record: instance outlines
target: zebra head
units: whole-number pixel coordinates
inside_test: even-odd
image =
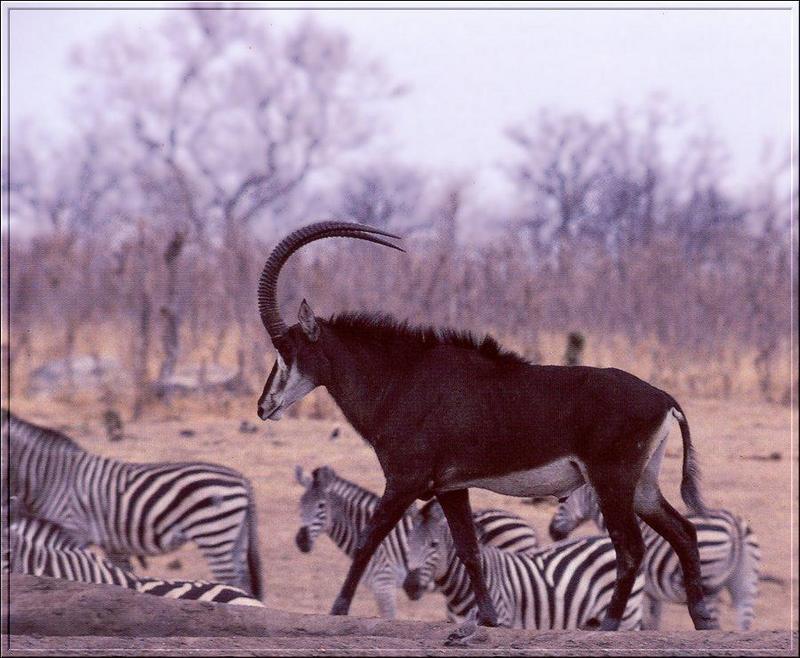
[[[549,533],[552,540],[557,541],[564,539],[579,525],[589,519],[593,519],[598,525],[602,525],[602,518],[594,489],[588,483],[575,490],[566,500],[560,503],[549,525]]]
[[[442,508],[435,499],[428,502],[415,517],[412,529],[408,536],[408,571],[402,587],[411,600],[418,600],[429,587],[433,580],[443,577],[448,563],[448,552],[452,542]]]
[[[328,512],[328,488],[335,477],[334,470],[327,466],[320,467],[314,470],[311,477],[304,474],[302,467],[298,465],[295,469],[295,480],[306,489],[300,499],[300,513],[301,525],[296,535],[295,540],[299,550],[305,554],[312,550],[314,542],[321,532],[327,531],[330,520]]]

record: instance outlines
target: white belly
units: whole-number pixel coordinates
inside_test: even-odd
[[[573,458],[563,458],[530,470],[519,471],[500,476],[474,479],[454,485],[448,485],[445,489],[450,490],[471,487],[487,489],[501,494],[521,497],[553,495],[560,498],[566,496],[586,482],[582,474],[583,466],[580,461]]]

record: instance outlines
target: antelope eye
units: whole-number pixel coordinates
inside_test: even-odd
[[[431,545],[432,548],[437,548],[439,544],[439,541],[437,540],[433,540],[430,545]]]

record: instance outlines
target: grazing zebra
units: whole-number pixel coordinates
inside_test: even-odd
[[[194,542],[206,559],[215,580],[244,589],[260,599],[262,594],[255,511],[251,486],[246,478],[234,470],[218,465],[197,462],[137,464],[109,459],[85,451],[64,434],[21,420],[3,410],[3,431],[8,433],[10,445],[10,492],[25,515],[43,519],[59,525],[81,546],[96,545],[103,548],[111,562],[130,571],[129,556],[159,555],[174,550],[189,541]]]
[[[737,615],[737,622],[739,630],[748,630],[754,618],[754,602],[758,592],[759,569],[761,554],[758,540],[747,522],[726,510],[711,510],[705,515],[691,515],[687,517],[696,528],[701,564],[701,576],[709,610],[716,620],[719,594],[724,589],[728,590]],[[646,608],[650,614],[645,616],[644,628],[655,630],[659,628],[662,602],[685,603],[685,592],[679,560],[667,542],[647,525],[640,522],[646,550],[642,568],[645,575]],[[604,532],[605,526],[593,489],[587,484],[571,494],[558,508],[551,521],[549,531],[554,540],[562,539],[583,521],[590,519]]]
[[[78,582],[115,585],[143,593],[174,599],[197,600],[237,605],[264,606],[260,601],[238,588],[217,582],[197,581],[163,580],[146,577],[139,577],[88,550],[81,548],[71,535],[55,524],[36,518],[20,518],[9,526],[10,543],[7,553],[3,557],[3,572],[58,578]]]
[[[295,478],[305,489],[300,502],[301,526],[296,536],[296,544],[303,553],[310,552],[317,537],[324,531],[350,557],[354,554],[359,535],[376,507],[379,497],[368,490],[337,475],[330,466],[316,468],[310,477],[304,476],[301,466],[296,466]],[[372,591],[381,616],[393,619],[396,613],[396,589],[401,586],[407,573],[408,555],[408,537],[417,509],[413,505],[379,547],[368,566],[364,581]],[[473,518],[493,545],[505,550],[530,551],[539,546],[535,531],[517,516],[497,510],[474,512]]]
[[[478,525],[481,563],[490,595],[498,614],[498,625],[514,628],[544,629],[574,629],[597,628],[610,602],[616,575],[616,554],[610,539],[605,535],[557,543],[528,554],[508,552],[486,544]],[[430,501],[417,513],[409,539],[409,571],[403,588],[411,598],[419,598],[433,581],[437,590],[445,595],[449,607],[457,610],[460,618],[465,618],[476,604],[469,587],[469,574],[456,553],[454,542],[440,505],[435,501]],[[620,624],[620,630],[636,630],[641,624],[644,578],[638,574]]]

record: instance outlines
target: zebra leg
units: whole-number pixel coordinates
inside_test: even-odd
[[[741,559],[731,580],[727,586],[731,595],[732,603],[736,610],[738,629],[743,630],[749,630],[754,618],[754,608],[755,600],[758,595],[760,551],[758,544],[751,531],[743,543]]]
[[[663,603],[661,600],[647,593],[644,594],[645,602],[645,609],[647,613],[642,623],[642,630],[658,630],[660,626],[660,622]]]
[[[113,565],[121,569],[133,573],[133,568],[129,555],[117,553],[108,553],[105,558]]]
[[[393,571],[389,573],[377,574],[371,585],[374,597],[381,617],[388,619],[394,619],[396,616],[396,577]]]
[[[646,492],[637,487],[636,511],[645,522],[668,541],[677,555],[681,565],[689,610],[696,629],[718,629],[719,625],[715,618],[710,614],[706,606],[702,581],[696,531],[694,525],[680,514],[665,500],[656,483],[650,482]]]
[[[359,539],[358,545],[345,581],[335,601],[331,611],[331,615],[347,615],[360,579],[370,560],[381,543],[401,518],[411,504],[418,496],[421,489],[417,487],[401,490],[391,487],[387,482],[387,487],[373,514],[368,521]]]
[[[719,619],[720,601],[718,594],[707,594],[705,598],[705,602],[708,613],[712,619],[719,623]]]
[[[446,516],[454,542],[457,555],[464,565],[470,578],[471,584],[478,608],[478,624],[486,626],[497,626],[498,622],[497,612],[487,589],[481,565],[480,551],[478,546],[472,514],[469,503],[468,490],[463,489],[447,492],[437,493],[436,496]]]
[[[618,629],[626,609],[628,601],[645,553],[645,547],[634,511],[633,492],[632,487],[623,482],[618,482],[607,476],[593,483],[598,495],[598,499],[616,555],[616,582],[612,597],[600,626],[600,630],[613,631]]]
[[[219,536],[215,535],[192,537],[193,541],[205,559],[215,581],[239,588],[251,594],[249,580],[245,572],[243,551],[235,549],[238,543],[234,540],[220,542]]]

